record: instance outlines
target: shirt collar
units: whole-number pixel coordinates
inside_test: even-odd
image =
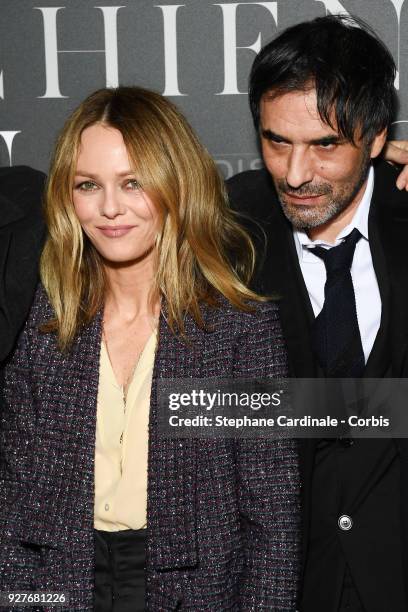
[[[309,238],[305,231],[299,230],[293,230],[295,245],[299,260],[302,260],[305,254],[310,252],[308,247],[321,245],[330,247],[339,245],[345,237],[356,227],[363,237],[368,241],[368,220],[370,207],[374,186],[374,169],[370,165],[366,187],[362,198],[351,221],[338,235],[334,244],[330,244],[320,239],[314,241]]]

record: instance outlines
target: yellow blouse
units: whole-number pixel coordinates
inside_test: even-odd
[[[125,401],[122,387],[117,384],[105,345],[102,341],[101,349],[99,387],[98,391],[95,460],[95,494],[94,525],[96,529],[111,531],[130,529],[138,529],[146,527],[148,435],[151,387],[157,337],[157,331],[153,331],[142,352],[132,378]]]

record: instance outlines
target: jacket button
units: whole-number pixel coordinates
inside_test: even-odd
[[[351,517],[347,515],[343,515],[339,517],[338,521],[338,525],[341,530],[346,531],[351,529],[353,524]]]

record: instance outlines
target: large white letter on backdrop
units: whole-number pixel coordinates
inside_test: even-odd
[[[46,93],[39,98],[61,98],[68,97],[61,94],[59,84],[58,54],[63,53],[102,53],[105,55],[106,77],[106,87],[115,87],[119,85],[118,70],[117,31],[117,13],[120,8],[126,8],[122,6],[115,6],[113,7],[94,7],[102,12],[104,21],[105,49],[89,50],[62,50],[58,49],[57,36],[57,13],[66,7],[33,7],[37,10],[41,11],[44,25],[45,57]]]
[[[6,145],[8,153],[9,159],[9,165],[12,166],[12,148],[14,139],[17,134],[21,133],[21,131],[0,131],[0,136],[4,141]]]
[[[397,16],[398,31],[397,36],[397,72],[394,84],[397,90],[399,90],[400,82],[399,75],[400,77],[400,59],[401,57],[400,52],[401,26],[401,12],[404,0],[391,0],[396,12]]]
[[[246,93],[238,91],[237,74],[237,50],[242,49],[249,49],[257,53],[261,50],[261,35],[260,32],[256,40],[252,45],[246,46],[237,46],[236,41],[236,17],[238,7],[242,5],[255,5],[262,6],[271,14],[277,26],[278,15],[277,12],[277,0],[269,2],[243,2],[228,4],[216,4],[213,6],[219,6],[223,13],[224,35],[224,90],[216,95],[226,95]]]
[[[164,36],[164,51],[165,89],[162,95],[169,96],[178,96],[187,95],[180,92],[178,82],[178,68],[177,45],[177,12],[179,8],[186,5],[156,5],[156,8],[161,9],[163,14]]]

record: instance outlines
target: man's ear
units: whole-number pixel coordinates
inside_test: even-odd
[[[370,156],[372,159],[377,157],[381,152],[385,144],[387,137],[387,128],[383,128],[385,129],[383,130],[375,136],[371,144],[371,149]]]

